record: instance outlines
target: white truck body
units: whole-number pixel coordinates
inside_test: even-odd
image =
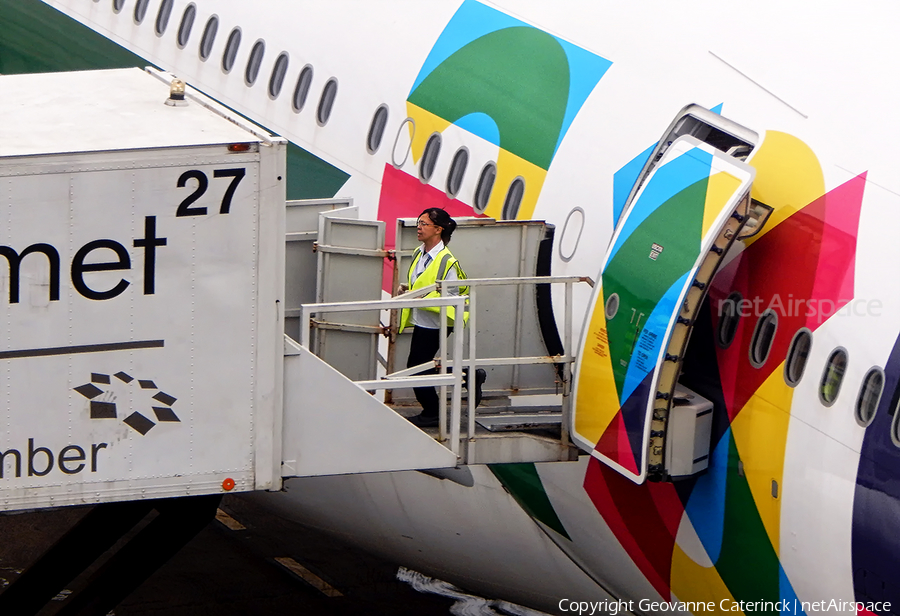
[[[126,70],[0,77],[0,350],[0,510],[280,488],[283,315],[285,143],[193,92],[184,104],[168,106],[169,86],[164,76]]]

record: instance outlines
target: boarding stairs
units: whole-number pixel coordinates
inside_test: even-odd
[[[384,222],[356,220],[356,210],[349,201],[315,201],[288,202],[287,291],[284,378],[283,473],[285,477],[453,467],[465,464],[489,464],[575,460],[578,451],[568,439],[569,387],[571,376],[573,338],[572,294],[577,286],[589,290],[590,278],[536,275],[544,270],[542,243],[552,241],[552,230],[539,221],[496,221],[484,218],[460,219],[452,244],[471,277],[464,281],[448,281],[385,299],[381,282],[385,271],[395,292],[405,280],[415,242],[415,219],[400,219],[395,230],[395,248],[384,250]],[[405,363],[411,331],[396,333],[400,309],[427,306],[470,311],[468,326],[448,337],[444,331],[439,356],[432,362],[401,370],[394,367]],[[419,386],[440,387],[440,426],[421,430],[405,418],[419,412],[410,388]],[[463,371],[473,375],[478,368],[488,371],[483,404],[472,410],[473,392],[466,392]],[[558,333],[550,301],[551,285],[560,288],[563,305],[563,333]],[[469,286],[468,296],[450,295],[452,287]],[[438,368],[438,374],[418,375],[429,368]],[[442,294],[441,298],[423,298],[434,290]]]
[[[464,281],[446,281],[411,293],[399,294],[415,245],[415,219],[398,219],[393,233],[394,247],[386,251],[384,222],[356,220],[351,202],[293,202],[288,205],[288,235],[283,476],[439,468],[467,464],[494,464],[575,460],[580,452],[589,453],[635,482],[676,480],[704,472],[708,459],[713,404],[678,383],[693,328],[714,276],[735,243],[752,238],[763,228],[772,210],[749,196],[755,170],[745,162],[758,138],[755,133],[694,104],[677,116],[645,164],[621,213],[596,288],[591,278],[550,276],[549,259],[554,230],[540,221],[496,221],[485,218],[461,219],[453,238],[453,249],[471,278]],[[448,338],[443,329],[439,357],[427,364],[397,370],[407,356],[409,335],[397,335],[399,309],[426,306],[469,310],[469,326]],[[440,386],[440,421],[436,429],[419,430],[403,417],[418,413],[409,388],[417,386]],[[573,338],[573,291],[593,287],[582,343],[592,348],[578,349]],[[488,371],[486,404],[473,410],[469,391],[463,399],[463,374],[480,368]],[[316,252],[314,274],[307,254],[305,284],[290,284],[304,266],[290,242],[304,238]],[[660,276],[669,276],[673,284],[658,298]],[[696,221],[684,229],[670,222],[689,215]],[[338,451],[368,451],[371,455],[333,456]],[[468,286],[468,296],[451,295],[452,288]],[[667,216],[654,215],[663,205],[676,208]],[[294,412],[303,403],[322,412]],[[383,290],[382,278],[390,278],[390,299]],[[562,319],[555,314],[553,299],[562,306]],[[320,421],[341,426],[322,431]],[[437,366],[439,374],[416,375]],[[438,290],[440,299],[423,297]],[[646,382],[636,389],[629,382]]]

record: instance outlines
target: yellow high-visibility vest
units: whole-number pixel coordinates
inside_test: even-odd
[[[445,246],[435,257],[413,283],[410,289],[411,291],[425,287],[435,283],[439,280],[443,281],[451,268],[456,268],[457,278],[464,281],[467,277],[458,261]],[[416,265],[424,253],[421,245],[415,250],[408,274],[408,280],[412,278]],[[404,308],[401,312],[399,333],[411,322],[412,309]],[[451,306],[446,306],[448,326],[453,326],[455,321],[455,308]],[[427,298],[436,298],[442,296],[437,291],[433,291],[423,297]],[[466,295],[468,291],[468,286],[458,286],[460,295]],[[424,307],[423,310],[439,313],[441,307]],[[468,312],[466,311],[463,316],[464,326],[468,320]]]

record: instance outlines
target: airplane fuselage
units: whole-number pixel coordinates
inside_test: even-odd
[[[443,1],[378,3],[273,1],[265,3],[53,0],[46,3],[305,149],[294,171],[333,179],[318,197],[352,197],[363,217],[394,221],[435,205],[458,215],[543,219],[557,226],[553,274],[597,276],[619,236],[632,189],[661,135],[684,106],[693,103],[715,111],[757,136],[740,161],[754,170],[750,198],[773,211],[758,235],[732,245],[712,281],[684,353],[680,382],[714,403],[708,470],[679,482],[641,482],[609,461],[621,454],[612,416],[595,430],[579,461],[472,468],[461,483],[414,472],[288,480],[285,494],[255,495],[298,520],[333,531],[397,561],[471,589],[557,612],[573,612],[571,601],[625,601],[638,613],[665,612],[672,605],[692,611],[821,611],[832,601],[884,614],[900,607],[898,540],[893,529],[900,514],[900,431],[896,422],[900,387],[900,289],[893,247],[900,222],[897,142],[900,125],[890,120],[900,95],[888,80],[900,71],[894,31],[900,9],[889,3],[870,3],[853,7],[765,2],[739,7],[707,2],[642,4]],[[585,337],[593,331],[587,318],[598,299],[585,292],[575,298]],[[668,254],[647,243],[648,259]]]

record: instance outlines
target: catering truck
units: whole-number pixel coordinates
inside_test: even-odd
[[[549,227],[542,222],[461,217],[453,241],[473,265],[462,294],[448,281],[396,296],[414,257],[416,218],[395,219],[393,246],[386,246],[385,220],[363,220],[348,199],[285,202],[286,141],[255,126],[164,72],[129,69],[0,77],[0,442],[0,511],[97,504],[0,596],[0,614],[36,613],[110,547],[123,545],[67,603],[67,614],[105,614],[212,519],[223,493],[279,490],[285,478],[419,469],[469,485],[471,474],[457,465],[573,460],[577,454],[567,436],[565,395],[558,410],[502,402],[508,396],[563,393],[573,357],[543,343],[553,321],[548,298],[538,317],[538,287],[559,282],[568,290],[586,277],[548,277]],[[473,311],[468,327],[441,341],[440,359],[397,371],[411,336],[382,315],[423,307]],[[438,427],[421,429],[406,420],[401,390],[425,386],[445,389]],[[491,370],[492,403],[483,415],[468,395],[463,416],[463,366],[473,375],[482,365]],[[390,271],[395,298],[383,298],[384,270]],[[565,309],[567,348],[573,348],[570,308]],[[489,358],[475,358],[476,336],[489,351]],[[521,285],[492,293],[476,286]],[[132,532],[153,510],[158,514],[141,529]]]
[[[286,142],[249,123],[167,75],[152,70],[126,69],[45,75],[3,76],[0,100],[0,396],[0,510],[6,510],[280,488],[280,432],[282,385],[285,158]]]
[[[532,308],[537,280],[575,284],[581,277],[533,278],[546,229],[543,222],[461,218],[454,240],[479,268],[466,285],[512,283],[528,285],[517,303],[502,293],[480,296],[481,324],[464,330],[470,356],[464,357],[462,335],[444,341],[439,375],[392,369],[379,350],[409,339],[380,322],[378,314],[421,306],[467,309],[468,297],[434,286],[384,300],[381,281],[386,264],[402,283],[413,254],[416,219],[397,219],[394,247],[385,248],[385,221],[357,219],[359,209],[341,201],[285,202],[285,141],[250,123],[168,74],[153,70],[126,69],[37,75],[0,76],[0,379],[0,511],[101,503],[185,500],[174,498],[279,489],[284,478],[417,469],[447,469],[458,465],[570,460],[575,453],[567,437],[524,432],[515,427],[535,422],[533,405],[511,419],[512,404],[493,408],[499,416],[463,414],[463,373],[449,368],[533,364],[545,368],[542,382],[530,371],[529,382],[551,393],[569,380],[551,365],[572,360],[557,353],[541,356],[541,324]],[[428,432],[404,419],[401,389],[420,386],[446,387],[441,426]],[[484,339],[520,340],[516,357],[474,358],[476,332]],[[493,373],[494,395],[521,393],[511,371]],[[534,426],[546,430],[548,418],[559,429],[562,415],[550,413]]]

